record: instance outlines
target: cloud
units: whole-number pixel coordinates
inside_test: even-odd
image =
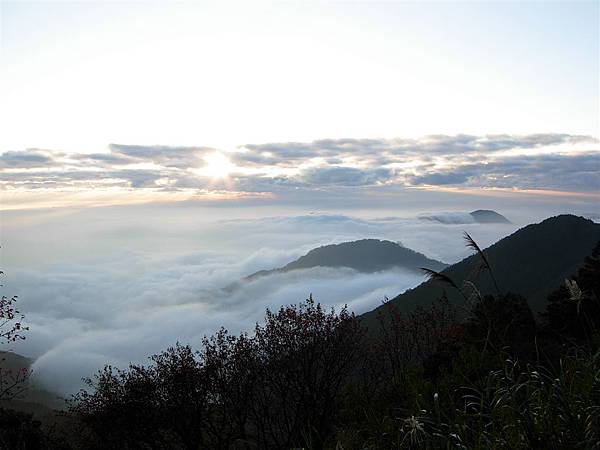
[[[254,322],[261,321],[266,307],[276,309],[282,304],[297,303],[311,294],[325,305],[339,307],[347,303],[354,311],[363,312],[379,304],[385,295],[391,296],[419,283],[421,277],[413,273],[391,271],[370,275],[360,274],[348,269],[316,269],[269,276],[246,284],[240,289],[227,294],[215,287],[240,276],[247,260],[238,265],[207,259],[198,264],[170,264],[169,268],[151,267],[143,276],[134,277],[117,274],[106,266],[93,266],[70,276],[54,271],[38,276],[31,273],[18,273],[18,282],[35,282],[35,288],[26,289],[21,298],[28,298],[27,308],[36,312],[27,315],[32,330],[28,338],[41,354],[34,367],[40,381],[64,393],[73,392],[81,386],[80,379],[106,364],[115,364],[122,367],[131,361],[142,362],[146,357],[178,341],[198,345],[203,335],[213,333],[222,325],[234,332],[252,329]],[[250,255],[256,264],[261,255]],[[136,265],[136,260],[122,261]],[[261,267],[270,267],[262,261]]]
[[[441,185],[455,185],[465,183],[468,179],[467,174],[454,172],[455,173],[441,173],[437,172],[424,175],[412,177],[412,184]]]
[[[119,144],[110,144],[109,147],[111,154],[139,162],[149,162],[166,167],[185,169],[192,167],[200,167],[205,166],[204,157],[216,151],[214,148],[204,147],[191,147],[155,146],[127,145]]]
[[[310,143],[273,143],[243,146],[246,152],[235,155],[237,161],[263,164],[292,165],[310,158],[346,158],[357,157],[361,159],[371,159],[383,162],[399,162],[408,157],[436,155],[461,155],[467,153],[490,153],[513,149],[533,149],[545,146],[574,145],[585,143],[597,143],[595,137],[550,133],[519,136],[515,135],[497,135],[477,136],[461,134],[452,136],[444,135],[430,135],[415,139],[398,138],[390,139],[333,139],[317,140]]]
[[[0,168],[23,168],[42,167],[53,162],[53,156],[52,152],[35,149],[29,149],[21,151],[9,151],[0,155]]]
[[[314,168],[308,169],[302,172],[300,179],[301,181],[310,185],[325,186],[331,185],[352,186],[357,186],[372,185],[389,181],[393,176],[393,171],[389,169],[361,169],[349,167],[331,166],[332,167]]]
[[[437,212],[435,213],[423,213],[418,215],[418,218],[423,220],[436,221],[440,223],[447,224],[472,224],[477,222],[470,213],[466,212]]]
[[[320,245],[372,237],[402,242],[409,247],[446,262],[456,261],[469,253],[462,243],[461,232],[466,227],[484,247],[514,230],[514,225],[488,226],[469,224],[458,227],[426,222],[413,217],[360,218],[342,214],[307,214],[290,216],[250,217],[238,216],[220,207],[212,210],[191,204],[167,204],[73,210],[19,211],[8,213],[3,218],[3,292],[17,294],[31,330],[26,341],[15,345],[13,350],[39,358],[35,365],[36,375],[41,382],[64,393],[72,392],[80,386],[80,380],[108,362],[122,368],[131,361],[144,362],[146,357],[180,341],[198,345],[202,336],[225,326],[234,332],[251,329],[256,321],[262,320],[264,309],[301,301],[311,293],[325,305],[348,305],[359,313],[377,306],[385,295],[392,296],[419,283],[422,278],[419,274],[393,270],[374,274],[360,274],[348,269],[319,269],[280,274],[254,280],[235,292],[226,292],[222,288],[258,270],[280,267]]]
[[[232,151],[222,152],[231,164],[228,176],[223,178],[202,174],[201,169],[207,166],[205,158],[218,150],[208,147],[154,146],[111,144],[106,154],[69,154],[36,149],[0,154],[1,189],[17,192],[43,189],[50,192],[71,189],[134,193],[152,190],[163,193],[186,193],[191,196],[213,192],[244,194],[256,193],[270,197],[297,197],[298,193],[343,190],[345,196],[349,195],[347,189],[385,188],[391,186],[401,188],[426,186],[431,187],[538,189],[584,192],[597,191],[600,186],[600,152],[597,139],[587,136],[551,134],[513,135],[432,135],[414,139],[324,139],[304,143],[300,142],[249,144]]]
[[[484,187],[538,189],[555,189],[596,192],[600,189],[600,152],[584,152],[571,155],[559,154],[549,154],[533,156],[515,156],[483,162],[479,164],[465,164],[448,167],[445,171],[410,177],[410,182],[416,185],[422,184],[431,185],[465,185],[471,187]]]
[[[97,311],[97,322],[70,323],[60,318],[53,321],[53,326],[70,334],[57,342],[36,361],[34,369],[40,381],[63,393],[73,392],[81,386],[80,378],[88,375],[105,364],[113,364],[123,368],[131,361],[144,362],[146,357],[163,349],[177,341],[198,346],[203,335],[213,333],[222,325],[235,333],[244,330],[251,330],[255,322],[262,320],[265,308],[277,309],[281,304],[298,303],[311,294],[324,305],[340,307],[348,303],[353,310],[361,312],[378,305],[383,298],[413,286],[420,281],[419,275],[397,271],[391,271],[368,275],[342,269],[314,269],[270,276],[245,284],[243,288],[226,296],[216,291],[197,295],[195,301],[171,303],[165,292],[178,296],[197,282],[200,274],[184,277],[179,272],[178,289],[162,289],[163,295],[160,302],[151,304],[152,298],[145,289],[151,290],[154,284],[136,286],[141,292],[127,299],[130,303],[127,308],[118,307],[115,300],[107,301],[108,292],[101,290],[88,300],[100,303],[106,312]],[[39,338],[34,333],[30,339]],[[167,283],[163,276],[160,281]]]
[[[107,177],[110,179],[124,180],[129,183],[130,187],[135,188],[158,187],[157,182],[165,176],[164,172],[156,170],[122,170],[118,171],[111,171],[106,173]]]

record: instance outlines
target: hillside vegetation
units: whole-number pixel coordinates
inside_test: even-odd
[[[484,251],[501,291],[517,293],[527,298],[530,306],[535,312],[543,312],[548,294],[559,286],[580,267],[584,259],[600,238],[600,224],[584,218],[571,215],[563,215],[547,219],[540,223],[529,225],[504,238]],[[417,287],[395,297],[388,302],[406,313],[418,306],[425,306],[445,293],[454,305],[464,305],[465,297],[455,290],[448,290],[447,286],[431,279]],[[441,272],[459,284],[468,281],[475,282],[480,293],[497,293],[489,272],[480,272],[480,257],[475,254],[447,268]],[[367,323],[373,324],[377,315],[388,306],[383,306],[362,316]],[[422,266],[430,269],[437,270],[433,267]]]

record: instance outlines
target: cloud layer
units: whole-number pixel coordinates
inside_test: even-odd
[[[124,366],[131,361],[143,362],[147,356],[179,341],[198,345],[202,336],[224,326],[234,332],[251,329],[254,323],[261,320],[265,309],[303,300],[311,293],[326,306],[347,304],[358,313],[374,308],[386,296],[393,296],[423,280],[419,274],[393,270],[372,274],[362,274],[343,268],[296,271],[255,279],[232,293],[221,289],[258,270],[280,267],[320,245],[370,237],[400,241],[408,247],[447,262],[459,260],[469,252],[462,244],[461,231],[467,228],[484,247],[514,230],[514,225],[483,226],[476,224],[447,225],[410,217],[359,218],[341,214],[226,218],[226,211],[220,210],[219,216],[207,218],[206,212],[187,205],[139,206],[126,208],[95,208],[78,211],[12,212],[5,217],[3,254],[4,290],[21,298],[21,308],[31,329],[27,340],[14,347],[16,351],[39,358],[35,365],[36,375],[41,382],[63,393],[73,392],[81,385],[80,380],[105,364]]]
[[[472,189],[481,188],[558,190],[580,192],[596,192],[600,190],[600,147],[593,137],[562,134],[536,134],[527,136],[497,135],[480,136],[462,135],[450,136],[436,135],[415,139],[327,139],[304,143],[293,142],[244,145],[234,150],[226,151],[205,147],[148,146],[111,144],[108,152],[99,154],[67,153],[38,149],[6,152],[0,156],[1,187],[4,192],[94,190],[158,193],[220,194],[285,196],[300,191],[349,188],[422,187]],[[211,166],[211,159],[215,154],[225,159],[226,169]]]

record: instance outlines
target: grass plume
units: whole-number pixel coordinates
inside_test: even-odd
[[[498,293],[500,293],[500,290],[489,261],[485,255],[483,251],[476,242],[469,234],[469,233],[465,231],[463,236],[466,242],[468,247],[475,251],[479,256],[481,260],[482,268],[488,271],[493,282],[495,288]]]

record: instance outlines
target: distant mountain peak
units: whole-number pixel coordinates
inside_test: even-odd
[[[407,248],[400,243],[384,240],[370,238],[334,244],[326,245],[311,250],[303,256],[280,268],[269,270],[261,270],[245,278],[247,280],[252,280],[267,275],[317,267],[348,268],[365,273],[370,273],[397,268],[417,272],[422,267],[430,267],[436,270],[443,270],[447,264],[431,259],[420,253]]]
[[[424,213],[419,215],[418,218],[425,220],[442,223],[443,224],[454,225],[478,223],[494,223],[509,224],[512,222],[501,214],[492,210],[479,209],[471,212],[462,212],[458,211],[444,212]]]
[[[512,223],[506,217],[492,210],[485,210],[479,209],[481,210],[476,210],[469,213],[475,220],[476,222],[481,223]]]

